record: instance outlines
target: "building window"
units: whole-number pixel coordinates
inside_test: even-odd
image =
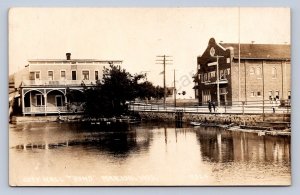
[[[273,91],[269,91],[269,100],[273,100]]]
[[[227,89],[225,88],[220,88],[220,94],[227,94]]]
[[[254,75],[255,71],[254,67],[250,67],[250,72],[249,70],[250,75]]]
[[[206,72],[204,75],[204,81],[207,81],[208,77],[208,74]]]
[[[212,71],[211,73],[211,77],[215,77],[215,71]]]
[[[48,71],[48,80],[53,80],[53,71]]]
[[[35,72],[30,72],[29,77],[30,80],[35,80]]]
[[[76,71],[72,71],[72,80],[77,80],[77,75]]]
[[[83,80],[89,80],[89,71],[82,71],[82,76]]]
[[[40,80],[40,71],[35,71],[37,72],[30,72],[29,79],[32,80]]]
[[[226,77],[225,72],[227,71],[223,70],[220,70],[220,79],[222,80],[226,79]]]
[[[251,97],[252,97],[256,96],[255,95],[254,91],[251,91],[251,95],[250,93]]]
[[[230,68],[227,68],[226,75],[230,75]]]
[[[203,97],[202,99],[203,103],[207,103],[210,99],[211,100],[210,90],[204,90],[202,91]]]
[[[275,97],[278,101],[279,97],[279,91],[276,91],[275,93]]]
[[[261,96],[261,92],[259,90],[257,93],[258,98],[259,97]]]
[[[260,67],[257,67],[256,70],[256,74],[258,78],[261,78],[261,74],[262,72]]]
[[[230,63],[230,58],[226,58],[226,63]]]
[[[204,76],[205,75],[201,74],[201,81],[203,84],[204,80]]]
[[[98,71],[95,71],[95,80],[99,80],[99,76]]]
[[[44,96],[41,94],[36,94],[36,105],[39,106],[44,106],[45,104]]]
[[[198,70],[200,70],[201,66],[199,63],[197,67],[198,67]]]
[[[35,73],[35,78],[36,80],[40,80],[40,72],[38,71],[36,72]]]
[[[65,80],[66,78],[66,71],[62,70],[64,71],[61,71],[61,75],[60,75],[62,80]]]
[[[201,74],[198,74],[198,80],[201,81]]]
[[[273,67],[272,70],[272,77],[273,79],[277,78],[277,71],[276,67]]]

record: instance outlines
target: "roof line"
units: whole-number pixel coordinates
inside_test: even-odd
[[[242,59],[248,59],[263,60],[284,60],[289,61],[292,59],[290,58],[255,58],[243,57],[239,58]],[[233,59],[238,59],[238,57],[233,57]]]
[[[73,59],[69,60],[63,59],[29,59],[26,61],[64,61],[68,62],[77,61],[96,61],[105,62],[109,62],[113,61],[114,62],[123,62],[123,60],[105,60],[89,59]]]
[[[216,42],[217,47],[218,46],[225,51],[226,51],[226,48],[225,48],[220,44]]]

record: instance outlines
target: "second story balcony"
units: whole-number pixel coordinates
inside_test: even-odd
[[[31,86],[80,86],[83,84],[87,85],[85,86],[90,86],[96,84],[96,80],[23,80],[21,85],[22,87]]]

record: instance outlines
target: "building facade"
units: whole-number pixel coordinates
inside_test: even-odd
[[[252,102],[260,103],[269,101],[288,102],[291,97],[291,80],[290,45],[284,44],[258,44],[216,43],[215,39],[211,38],[206,49],[202,55],[197,57],[197,73],[194,77],[195,87],[195,95],[199,102],[199,105],[205,105],[209,100],[217,103],[219,94],[219,100],[220,105],[228,105]],[[216,78],[218,73],[219,80]],[[218,92],[218,84],[219,86],[219,93]],[[219,71],[217,74],[217,68]]]
[[[55,59],[33,60],[28,60],[29,64],[26,67],[27,70],[25,76],[24,75],[20,86],[22,111],[23,115],[42,114],[73,113],[79,113],[83,111],[83,86],[91,86],[96,83],[97,80],[101,80],[104,67],[112,64],[117,65],[121,65],[123,61],[107,61],[91,59],[71,59],[71,53],[66,53],[66,59]],[[68,96],[69,92],[72,92],[73,96]]]

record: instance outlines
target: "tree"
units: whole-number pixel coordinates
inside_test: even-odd
[[[152,97],[160,98],[163,97],[163,88],[159,87],[154,87],[152,83],[147,81],[143,81],[146,75],[138,74],[132,75],[124,69],[119,66],[110,65],[110,68],[104,68],[103,73],[103,77],[102,81],[91,87],[84,86],[84,92],[86,101],[85,108],[85,115],[88,117],[107,117],[118,116],[125,113],[127,110],[127,106],[126,102],[131,101],[137,98],[144,99],[149,99]],[[160,93],[162,88],[162,94]]]

